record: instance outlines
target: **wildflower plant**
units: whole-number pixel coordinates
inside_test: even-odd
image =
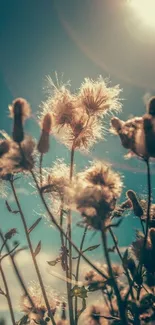
[[[150,159],[155,157],[155,97],[151,98],[146,109],[146,114],[124,121],[115,116],[111,118],[111,130],[115,136],[119,136],[122,146],[130,151],[128,155],[140,157],[146,165],[147,173],[148,197],[143,199],[131,189],[126,190],[126,201],[120,202],[123,185],[122,176],[111,168],[106,162],[97,160],[91,162],[89,167],[80,172],[76,172],[76,150],[88,151],[99,139],[104,139],[105,121],[108,115],[120,112],[122,106],[120,98],[121,90],[118,85],[111,88],[106,81],[100,77],[96,81],[86,78],[78,91],[72,93],[68,85],[55,85],[49,77],[50,87],[47,100],[42,103],[41,110],[38,115],[38,123],[40,127],[40,136],[37,141],[25,133],[24,120],[31,117],[31,108],[27,101],[22,98],[15,99],[9,108],[13,123],[12,137],[3,132],[3,137],[0,141],[0,179],[11,189],[16,205],[16,210],[12,209],[8,198],[4,201],[9,214],[19,215],[25,234],[26,243],[23,247],[16,239],[19,230],[15,227],[10,229],[5,233],[0,228],[0,271],[2,284],[0,288],[0,293],[7,301],[11,319],[13,325],[32,324],[75,325],[79,324],[94,325],[131,325],[155,324],[155,265],[154,261],[155,251],[155,205],[152,201]],[[19,198],[16,186],[16,181],[20,176],[29,176],[47,215],[52,225],[60,237],[60,246],[54,258],[45,262],[59,280],[65,282],[66,288],[65,298],[54,294],[51,283],[50,289],[45,283],[38,260],[38,256],[42,249],[42,241],[39,239],[35,248],[31,238],[41,221],[41,216],[29,226]],[[122,223],[124,217],[130,213],[134,215],[140,220],[141,231],[137,230],[135,239],[122,255],[115,232],[115,228],[123,228]],[[19,321],[15,320],[14,303],[9,286],[9,280],[6,275],[3,260],[10,258],[11,264],[22,290],[23,294],[20,300],[23,315]],[[53,151],[50,147],[50,136],[54,136],[70,149],[70,163],[69,167],[63,160],[58,160],[48,168],[44,168],[44,155]],[[20,263],[16,264],[16,255],[25,249],[29,251],[37,278],[37,285],[27,286],[27,273],[23,276],[20,269]],[[72,215],[76,210],[76,226],[83,227],[83,233],[80,244],[75,242],[72,233]],[[85,248],[85,242],[88,232],[100,233],[100,243]],[[98,249],[102,246],[104,254],[103,260],[98,263],[93,262],[89,256],[90,252]],[[90,305],[89,298],[96,294],[100,292],[100,302],[94,301]],[[111,258],[113,251],[117,254],[120,262],[115,264]],[[62,275],[53,271],[56,264],[62,268]],[[109,246],[108,235],[112,238],[113,246]],[[84,274],[82,260],[86,263],[87,269]],[[55,203],[58,208],[54,209]],[[2,319],[1,323],[6,324]]]

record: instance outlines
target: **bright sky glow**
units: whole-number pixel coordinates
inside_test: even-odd
[[[135,11],[137,15],[137,17],[138,15],[144,24],[145,22],[145,24],[155,28],[155,0],[130,0],[128,1],[130,5]]]

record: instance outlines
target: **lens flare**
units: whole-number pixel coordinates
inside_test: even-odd
[[[155,0],[129,0],[128,2],[130,6],[134,9],[136,13],[140,18],[143,22],[144,23],[148,26],[154,27],[155,29]]]

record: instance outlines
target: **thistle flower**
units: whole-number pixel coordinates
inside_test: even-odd
[[[42,130],[39,142],[38,143],[37,148],[40,153],[43,154],[47,153],[49,150],[49,135],[51,131],[52,123],[52,115],[50,113],[46,113],[44,117],[43,116],[42,125]]]
[[[24,134],[23,125],[24,120],[30,116],[30,107],[28,103],[25,99],[21,98],[18,98],[13,101],[13,103],[9,107],[11,117],[14,119],[13,132],[13,140],[18,143],[22,142],[24,138]]]
[[[114,210],[117,198],[121,195],[122,183],[120,176],[116,173],[112,171],[108,165],[101,162],[95,162],[92,166],[85,171],[81,173],[77,174],[77,176],[73,182],[71,192],[71,200],[75,206],[77,210],[81,212],[87,223],[96,229],[100,229],[102,221],[106,221],[111,212]]]
[[[97,115],[101,116],[108,112],[112,111],[113,110],[118,112],[121,108],[121,106],[122,106],[120,102],[119,97],[121,90],[118,85],[114,87],[107,87],[107,86],[106,82],[101,78],[103,77],[99,77],[97,81],[93,81],[92,79],[86,78],[85,79],[80,88],[79,95],[79,99],[85,108],[88,115]]]
[[[105,82],[100,78],[96,82],[89,79],[85,79],[85,81],[81,86],[79,94],[72,94],[69,89],[68,90],[64,84],[57,88],[52,82],[53,92],[46,101],[42,104],[42,116],[48,112],[52,113],[53,122],[53,126],[52,131],[55,136],[69,148],[73,147],[76,149],[84,150],[88,151],[91,146],[95,143],[102,138],[104,129],[101,121],[101,117],[103,113],[113,110],[111,109],[119,110],[121,106],[118,97],[120,90],[118,86],[109,88],[107,87]]]

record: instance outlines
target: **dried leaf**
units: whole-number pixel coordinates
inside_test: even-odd
[[[38,255],[41,249],[41,242],[40,240],[34,252],[35,257]]]
[[[52,261],[47,261],[47,263],[51,266],[55,266],[57,263],[61,261],[61,258],[59,257],[54,260]]]
[[[38,218],[28,230],[29,235],[31,232],[32,232],[42,219],[41,217],[39,218]]]

